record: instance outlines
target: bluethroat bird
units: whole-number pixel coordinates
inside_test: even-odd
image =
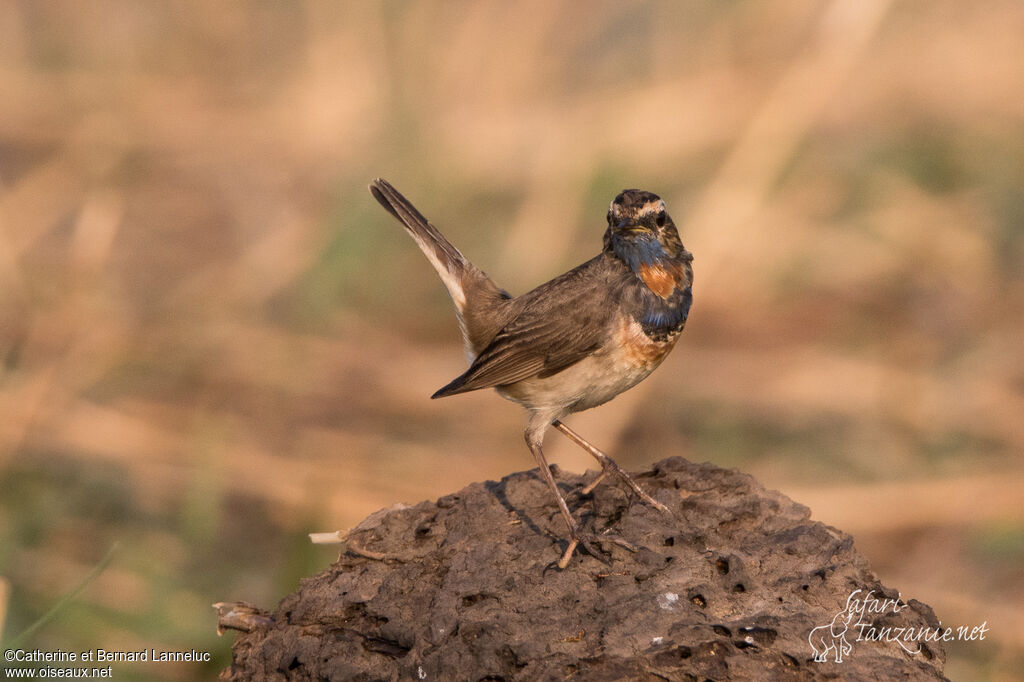
[[[542,449],[543,437],[552,426],[597,459],[603,471],[582,493],[589,494],[607,475],[615,475],[646,503],[667,513],[667,507],[651,497],[613,460],[560,421],[568,415],[601,405],[646,378],[667,356],[684,327],[692,301],[692,257],[682,243],[663,200],[651,192],[632,189],[621,192],[610,204],[601,254],[521,296],[510,296],[464,256],[402,195],[383,179],[374,179],[369,188],[376,201],[401,222],[434,267],[453,300],[468,356],[473,358],[469,369],[432,395],[437,398],[493,387],[500,395],[527,408],[529,415],[525,431],[526,442],[569,528],[570,541],[557,566],[565,568],[578,545],[603,562],[590,544],[609,539],[582,532],[559,491]]]

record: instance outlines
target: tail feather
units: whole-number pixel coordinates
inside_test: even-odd
[[[467,356],[472,360],[485,347],[509,319],[511,296],[499,287],[482,271],[465,258],[407,199],[385,180],[377,178],[368,187],[376,200],[404,226],[434,267],[454,302],[465,343]]]
[[[385,180],[377,177],[369,186],[370,191],[376,200],[390,213],[401,222],[434,267],[451,296],[460,314],[465,308],[467,299],[462,277],[470,266],[469,262],[454,245],[413,206],[407,199]]]

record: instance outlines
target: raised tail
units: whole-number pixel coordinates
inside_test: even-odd
[[[441,232],[426,219],[407,199],[385,180],[377,177],[369,186],[369,190],[377,201],[390,213],[401,222],[434,267],[451,296],[460,313],[465,309],[467,298],[462,280],[464,272],[472,265],[444,236]]]
[[[473,358],[486,346],[506,321],[507,302],[512,298],[493,282],[485,273],[475,266],[399,192],[389,182],[377,177],[369,185],[370,192],[385,209],[401,222],[434,267],[448,291],[456,307],[468,354]]]

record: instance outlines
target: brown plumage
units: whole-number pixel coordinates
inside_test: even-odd
[[[618,476],[647,503],[665,511],[666,507],[649,496],[605,454],[559,421],[567,415],[602,404],[647,377],[671,350],[686,322],[692,298],[692,256],[686,251],[660,197],[649,192],[626,189],[611,202],[601,253],[572,270],[513,299],[467,259],[400,193],[381,178],[369,185],[372,195],[405,227],[438,272],[455,305],[471,365],[467,371],[433,394],[434,399],[493,386],[500,395],[523,405],[530,412],[525,434],[527,443],[556,498],[572,538],[558,565],[564,568],[578,543],[600,559],[590,544],[598,539],[582,532],[557,489],[542,450],[543,435],[551,425],[592,454],[602,466],[602,475],[584,491],[588,492],[610,472]]]

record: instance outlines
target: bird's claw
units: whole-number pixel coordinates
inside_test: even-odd
[[[595,545],[600,545],[606,543],[612,543],[633,553],[637,552],[637,548],[621,538],[607,532],[599,534],[587,533],[578,530],[571,533],[569,545],[557,563],[558,569],[565,569],[572,557],[577,547],[582,547],[585,552],[606,565],[611,565],[605,552],[596,549]]]
[[[627,472],[622,469],[610,458],[606,456],[600,460],[602,471],[593,482],[581,489],[582,495],[589,495],[597,486],[603,480],[610,475],[617,476],[645,503],[664,513],[670,513],[668,507],[655,499],[644,490]]]

